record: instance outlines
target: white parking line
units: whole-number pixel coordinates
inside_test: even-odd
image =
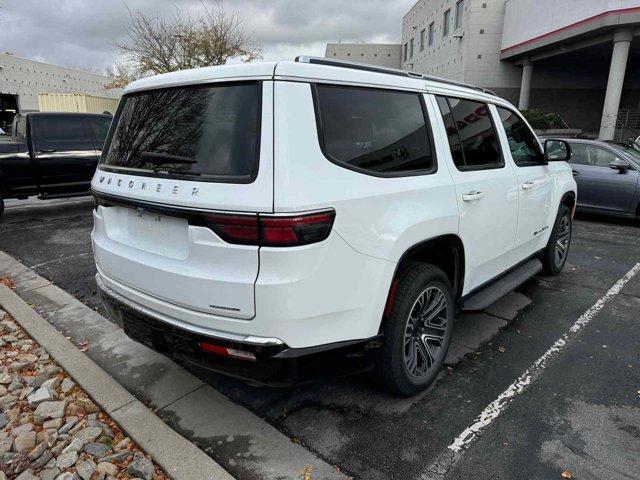
[[[444,478],[444,474],[460,460],[462,451],[469,447],[485,428],[489,426],[507,407],[507,406],[535,381],[539,378],[541,374],[550,363],[578,334],[602,309],[612,298],[619,294],[624,285],[632,279],[640,270],[640,263],[638,263],[621,278],[591,307],[579,317],[573,325],[538,359],[504,391],[481,412],[472,424],[456,437],[448,447],[449,452],[444,452],[425,468],[419,478],[426,480],[429,479]]]

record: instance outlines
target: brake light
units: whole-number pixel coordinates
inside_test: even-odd
[[[224,240],[230,243],[277,247],[296,246],[319,242],[327,238],[331,230],[335,216],[335,211],[320,212],[306,215],[286,216],[245,215],[213,214],[204,215],[204,224],[213,230]]]

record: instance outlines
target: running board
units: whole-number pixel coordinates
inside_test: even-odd
[[[532,259],[523,264],[468,298],[463,303],[462,310],[472,312],[482,311],[541,271],[543,267],[539,259]]]
[[[88,196],[92,194],[88,189],[87,191],[77,192],[62,193],[50,194],[42,194],[36,198],[40,200],[56,199],[63,198],[69,198],[73,197]]]

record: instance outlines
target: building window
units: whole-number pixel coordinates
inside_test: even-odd
[[[424,29],[422,29],[420,33],[420,50],[421,52],[424,50],[425,46],[425,38],[426,30]]]
[[[450,25],[451,11],[452,10],[448,9],[444,12],[443,17],[443,37],[444,37],[448,36],[449,32]]]
[[[403,58],[405,62],[408,60],[408,45],[406,42],[403,47]]]
[[[463,24],[464,4],[464,0],[458,0],[456,4],[455,20],[455,24],[454,28],[456,29],[461,28]]]
[[[409,46],[409,58],[412,59],[414,54],[414,40],[413,37],[410,41]]]
[[[435,26],[434,22],[432,22],[429,24],[428,31],[428,46],[432,46],[434,42],[435,30]]]

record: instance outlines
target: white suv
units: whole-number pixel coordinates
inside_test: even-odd
[[[111,127],[92,186],[96,200],[92,238],[100,291],[114,319],[135,339],[187,361],[232,375],[271,384],[286,384],[328,374],[372,369],[389,389],[408,396],[428,387],[442,365],[450,342],[456,310],[481,310],[538,272],[559,273],[567,258],[577,189],[570,169],[564,162],[571,154],[566,142],[552,140],[543,148],[515,108],[489,91],[408,72],[301,56],[294,62],[232,65],[177,72],[138,80],[127,87]]]

